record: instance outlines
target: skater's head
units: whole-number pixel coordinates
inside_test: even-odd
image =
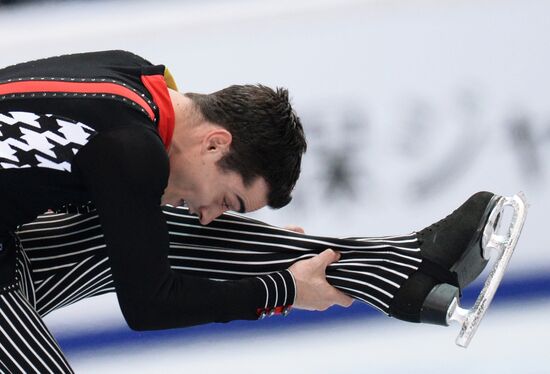
[[[176,106],[176,129],[173,138],[177,138],[178,127],[186,130],[182,133],[185,137],[180,145],[191,144],[190,135],[195,145],[202,144],[191,151],[190,147],[180,150],[188,155],[185,160],[180,159],[175,162],[182,166],[194,164],[189,159],[189,154],[201,155],[202,167],[193,176],[181,168],[175,169],[172,161],[176,158],[171,155],[171,180],[178,174],[185,173],[180,179],[205,178],[208,174],[204,166],[209,165],[213,167],[210,183],[220,184],[214,180],[222,181],[229,177],[233,178],[230,184],[242,184],[241,192],[251,189],[259,194],[250,198],[250,207],[245,204],[248,211],[267,205],[273,208],[281,208],[291,201],[291,193],[300,174],[301,158],[306,149],[306,141],[300,120],[290,104],[288,90],[281,88],[274,89],[261,85],[235,85],[210,94],[187,93],[180,98],[183,107],[187,106],[192,109],[178,119],[178,110]],[[188,196],[182,196],[189,206],[197,211],[200,207]],[[240,206],[232,206],[230,210],[239,210]]]

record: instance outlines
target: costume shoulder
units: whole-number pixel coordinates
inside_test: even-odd
[[[39,116],[53,115],[81,122],[97,130],[130,123],[146,122],[157,127],[159,115],[155,97],[144,84],[143,78],[150,75],[162,75],[165,69],[163,65],[153,65],[145,59],[131,52],[119,50],[104,51],[73,54],[51,57],[27,62],[0,69],[0,113],[17,112],[32,113]]]
[[[87,77],[91,75],[104,75],[111,70],[117,70],[127,68],[140,68],[154,66],[151,62],[131,52],[120,50],[109,50],[107,51],[102,51],[60,55],[21,63],[13,65],[0,69],[0,81],[11,79],[39,76],[66,77]]]

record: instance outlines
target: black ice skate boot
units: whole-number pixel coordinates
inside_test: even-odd
[[[501,197],[488,192],[481,192],[474,195],[448,217],[428,227],[417,233],[422,261],[418,269],[404,282],[395,295],[389,309],[390,316],[409,321],[448,325],[452,320],[462,324],[456,340],[457,345],[467,347],[492,300],[506,270],[522,230],[527,215],[527,205],[524,195],[520,193],[511,197]],[[469,309],[460,308],[459,301],[461,290],[469,284],[482,272],[488,261],[496,253],[496,260],[473,307]],[[509,222],[500,226],[504,210],[512,208],[513,213]]]
[[[391,315],[396,318],[412,322],[420,322],[447,325],[447,311],[451,303],[460,296],[461,290],[473,281],[483,270],[487,264],[487,260],[483,257],[482,240],[484,229],[488,222],[489,216],[495,207],[500,197],[489,192],[479,192],[469,198],[465,203],[444,219],[418,232],[417,236],[423,260],[418,270],[410,276],[395,295],[389,310]]]

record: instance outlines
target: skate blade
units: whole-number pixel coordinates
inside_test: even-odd
[[[469,345],[499,286],[513,253],[526,218],[527,205],[524,193],[519,193],[511,197],[501,197],[489,216],[488,222],[484,230],[482,242],[483,256],[487,259],[496,255],[496,262],[485,282],[484,286],[472,308],[466,309],[460,307],[456,298],[452,302],[447,313],[447,323],[454,321],[462,324],[460,332],[456,339],[456,344],[465,348]],[[500,234],[502,221],[503,210],[508,207],[512,207],[513,211],[509,226],[504,234]]]

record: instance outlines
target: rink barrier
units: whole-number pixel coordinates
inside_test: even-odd
[[[206,339],[210,336],[218,338],[246,332],[267,332],[274,329],[289,329],[298,326],[355,321],[366,319],[370,323],[387,318],[379,312],[365,304],[356,302],[349,308],[333,307],[324,312],[311,312],[295,310],[286,317],[266,319],[259,321],[235,321],[225,324],[211,324],[180,329],[145,332],[135,332],[124,326],[102,330],[95,329],[94,332],[88,332],[74,336],[57,336],[59,344],[68,355],[77,354],[96,349],[120,346],[151,344],[166,342],[172,339],[177,339],[180,345],[183,341],[190,343]],[[492,309],[499,309],[505,307],[513,307],[524,308],[523,303],[550,300],[550,275],[547,271],[527,277],[504,279],[494,299]],[[467,306],[473,304],[483,285],[479,284],[474,284],[465,289],[461,302]]]

